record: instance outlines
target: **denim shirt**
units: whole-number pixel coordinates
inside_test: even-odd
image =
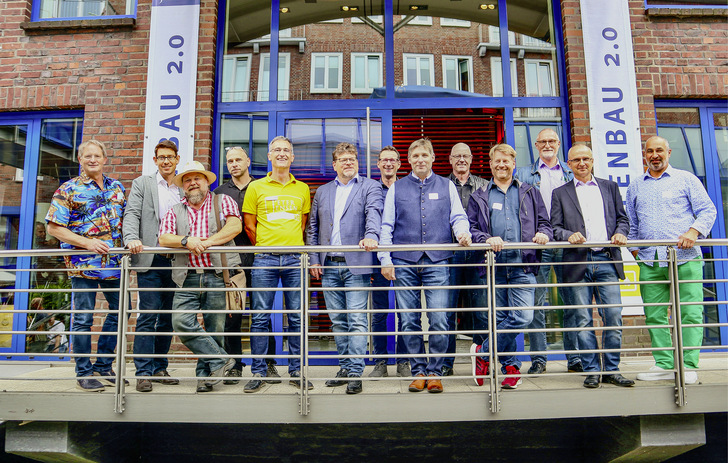
[[[490,211],[491,232],[493,236],[498,236],[507,242],[519,242],[521,237],[521,230],[519,212],[519,199],[517,183],[513,181],[504,193],[495,183],[491,181],[486,187],[489,191],[488,200],[488,204]],[[501,263],[510,262],[521,262],[520,250],[504,250],[496,254],[496,261]]]

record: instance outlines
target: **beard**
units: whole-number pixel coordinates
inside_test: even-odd
[[[204,190],[201,188],[189,193],[184,193],[189,203],[195,206],[201,204],[204,200],[209,190]]]

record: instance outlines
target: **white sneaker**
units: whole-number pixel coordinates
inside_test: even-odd
[[[664,369],[656,365],[655,365],[650,368],[650,372],[646,373],[638,373],[636,380],[647,381],[672,380],[674,380],[674,372]]]
[[[685,384],[689,385],[694,384],[698,382],[698,376],[696,371],[689,369],[688,368],[685,372]]]

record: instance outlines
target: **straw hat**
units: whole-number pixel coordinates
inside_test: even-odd
[[[217,178],[215,174],[209,171],[207,171],[201,163],[197,161],[189,161],[184,165],[179,174],[174,177],[173,183],[179,187],[183,189],[183,178],[186,174],[193,173],[199,173],[203,175],[207,178],[209,184],[212,184]]]

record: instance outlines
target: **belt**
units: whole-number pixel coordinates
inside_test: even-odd
[[[198,274],[208,273],[209,274],[216,274],[216,272],[214,269],[204,268],[195,268],[195,272]]]
[[[346,261],[345,257],[341,256],[327,256],[326,259],[333,262],[342,263],[346,263]]]
[[[157,256],[158,256],[165,259],[170,260],[173,258],[173,254],[169,253],[165,253],[167,254],[157,254]]]

